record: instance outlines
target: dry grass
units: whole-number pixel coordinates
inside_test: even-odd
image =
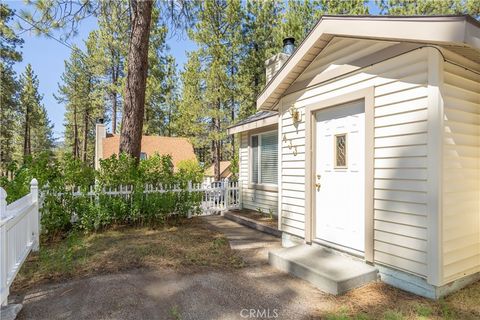
[[[86,235],[74,233],[63,239],[53,242],[42,244],[39,254],[31,254],[16,278],[13,287],[14,291],[23,291],[41,283],[62,281],[74,278],[100,274],[112,273],[137,268],[171,268],[181,272],[195,271],[199,268],[220,268],[224,269],[237,268],[243,266],[243,260],[230,249],[227,239],[220,233],[211,229],[203,220],[195,218],[181,222],[175,226],[165,227],[156,229],[124,227],[117,227],[104,232]]]
[[[332,320],[349,319],[382,319],[389,320],[412,319],[463,319],[467,320],[472,319],[480,319],[480,282],[475,283],[445,298],[438,301],[434,301],[414,295],[392,287],[382,283],[378,282],[351,291],[344,295],[338,297],[330,296],[332,305],[336,306],[330,311],[319,310],[320,318]]]

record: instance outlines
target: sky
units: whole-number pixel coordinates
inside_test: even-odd
[[[65,108],[63,104],[57,102],[53,95],[58,92],[58,84],[61,80],[61,76],[64,70],[64,61],[69,59],[71,49],[59,43],[53,39],[43,36],[38,36],[27,32],[20,35],[24,40],[24,44],[22,49],[23,61],[14,65],[14,68],[17,74],[21,74],[29,62],[32,65],[33,69],[39,80],[39,90],[43,97],[43,103],[54,126],[54,136],[60,139],[63,135],[64,129],[63,125]],[[175,58],[180,70],[182,70],[187,58],[187,52],[195,50],[196,48],[195,44],[184,35],[171,37],[166,41],[171,53]],[[84,50],[84,41],[88,36],[89,33],[97,27],[95,18],[89,18],[81,22],[78,35],[67,41],[71,45],[75,44]],[[22,10],[33,10],[21,0],[6,0],[7,5],[18,13]],[[370,3],[370,11],[374,14],[379,11]],[[56,39],[60,38],[61,34],[55,34]],[[18,17],[14,17],[16,22]],[[20,33],[20,29],[15,31]]]
[[[61,76],[64,70],[64,61],[69,59],[71,49],[59,43],[53,39],[43,36],[37,36],[27,32],[20,35],[24,40],[23,48],[21,49],[23,56],[23,61],[14,65],[14,69],[18,75],[24,71],[27,64],[31,64],[33,69],[39,80],[39,90],[43,97],[43,103],[47,109],[48,115],[54,126],[54,137],[62,139],[64,130],[63,124],[65,108],[63,104],[57,102],[54,96],[58,91],[58,84],[61,80]],[[171,53],[176,59],[177,64],[181,70],[187,59],[186,52],[195,50],[195,44],[184,35],[183,37],[175,36],[168,39],[167,42]],[[75,44],[84,50],[84,41],[92,30],[96,29],[97,26],[95,18],[90,18],[83,21],[80,26],[78,35],[66,42],[71,45]],[[31,11],[31,7],[25,5],[23,1],[7,1],[6,2],[8,6],[19,14],[22,9]],[[18,18],[14,17],[15,21],[10,26],[14,26]],[[61,34],[55,34],[56,39],[60,38]],[[22,32],[19,30],[14,30],[18,33]]]

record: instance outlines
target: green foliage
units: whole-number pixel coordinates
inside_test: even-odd
[[[24,158],[31,155],[53,149],[53,127],[48,118],[45,108],[41,102],[42,96],[39,92],[39,82],[37,77],[33,71],[32,67],[29,63],[20,78],[20,82],[21,88],[19,94],[19,129],[21,133],[18,138],[17,144],[19,148],[18,153],[23,155]]]
[[[181,177],[182,181],[190,181],[193,183],[200,183],[203,181],[204,175],[204,168],[202,168],[196,159],[191,159],[193,160],[184,160],[179,162],[178,165],[178,175]]]
[[[103,93],[100,89],[98,76],[95,75],[95,58],[93,53],[96,49],[97,37],[95,33],[91,33],[86,43],[87,47],[86,52],[82,52],[79,48],[74,47],[71,53],[69,60],[65,62],[65,70],[61,77],[61,85],[59,83],[58,94],[55,96],[58,102],[65,104],[65,144],[74,157],[88,163],[93,163],[95,128],[93,124],[97,118],[103,117],[104,111],[101,97]]]
[[[14,62],[18,62],[22,60],[21,52],[16,49],[21,46],[24,42],[14,31],[9,25],[10,21],[13,19],[14,11],[9,8],[3,1],[0,5],[0,58],[1,64],[5,64],[7,66],[11,66]]]
[[[383,14],[396,15],[441,15],[464,14],[469,14],[478,19],[480,15],[480,1],[476,0],[376,0],[377,3]]]
[[[201,179],[204,170],[194,161],[181,164],[178,172],[174,172],[171,156],[153,156],[137,165],[134,159],[124,155],[103,160],[99,171],[95,171],[71,155],[67,155],[57,163],[49,158],[47,154],[28,159],[15,173],[15,179],[11,181],[2,180],[2,185],[7,191],[9,203],[29,193],[29,184],[33,176],[37,178],[44,195],[42,211],[42,229],[50,238],[74,229],[89,231],[99,230],[115,224],[151,225],[162,224],[168,219],[176,219],[198,213],[201,194],[189,192],[187,188],[190,180],[197,182]],[[148,189],[160,187],[166,192],[148,192]],[[110,192],[127,191],[128,193],[111,195]],[[168,191],[174,188],[181,188],[180,192]],[[91,187],[96,181],[95,190]]]
[[[186,161],[180,164],[178,171],[174,172],[173,164],[170,156],[161,156],[155,155],[137,165],[133,158],[123,155],[102,160],[100,170],[96,171],[69,153],[58,162],[51,159],[47,153],[28,158],[20,167],[10,168],[15,171],[15,179],[9,181],[5,178],[1,178],[0,185],[6,189],[8,197],[6,201],[11,202],[29,193],[31,179],[37,178],[44,197],[42,211],[42,231],[50,238],[74,229],[85,231],[99,230],[115,224],[148,225],[162,224],[168,219],[177,219],[198,213],[202,195],[187,191],[189,181],[200,182],[203,177],[203,170],[196,161]],[[166,192],[147,192],[151,189],[162,187]],[[127,191],[129,193],[111,195],[110,192]],[[168,191],[174,188],[180,188],[179,192]]]

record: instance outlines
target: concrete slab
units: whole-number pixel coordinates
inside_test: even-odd
[[[238,215],[233,212],[225,212],[223,216],[227,219],[246,226],[248,227],[265,233],[280,238],[282,237],[282,232],[279,230],[266,225],[261,224],[254,220],[240,215]]]
[[[378,270],[374,267],[360,261],[350,258],[346,256],[334,253],[327,249],[319,246],[313,246],[304,244],[269,252],[269,263],[278,269],[308,281],[321,290],[336,295],[341,294],[349,290],[363,285],[371,281],[377,280]]]
[[[21,304],[9,304],[9,305],[2,307],[1,306],[0,315],[0,319],[3,320],[15,320],[17,316],[20,312],[22,309],[23,305]]]

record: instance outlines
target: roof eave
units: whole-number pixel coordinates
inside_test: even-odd
[[[264,118],[251,122],[240,125],[229,127],[226,132],[230,135],[242,132],[258,129],[276,124],[278,124],[278,114],[274,114],[274,115]]]
[[[272,110],[288,86],[285,82],[296,78],[321,51],[332,37],[339,36],[392,41],[402,41],[465,46],[480,48],[480,28],[478,22],[474,22],[466,16],[403,17],[381,16],[372,17],[344,16],[323,16],[317,24],[264,89],[257,98],[257,110]],[[301,68],[294,68],[302,63]]]

